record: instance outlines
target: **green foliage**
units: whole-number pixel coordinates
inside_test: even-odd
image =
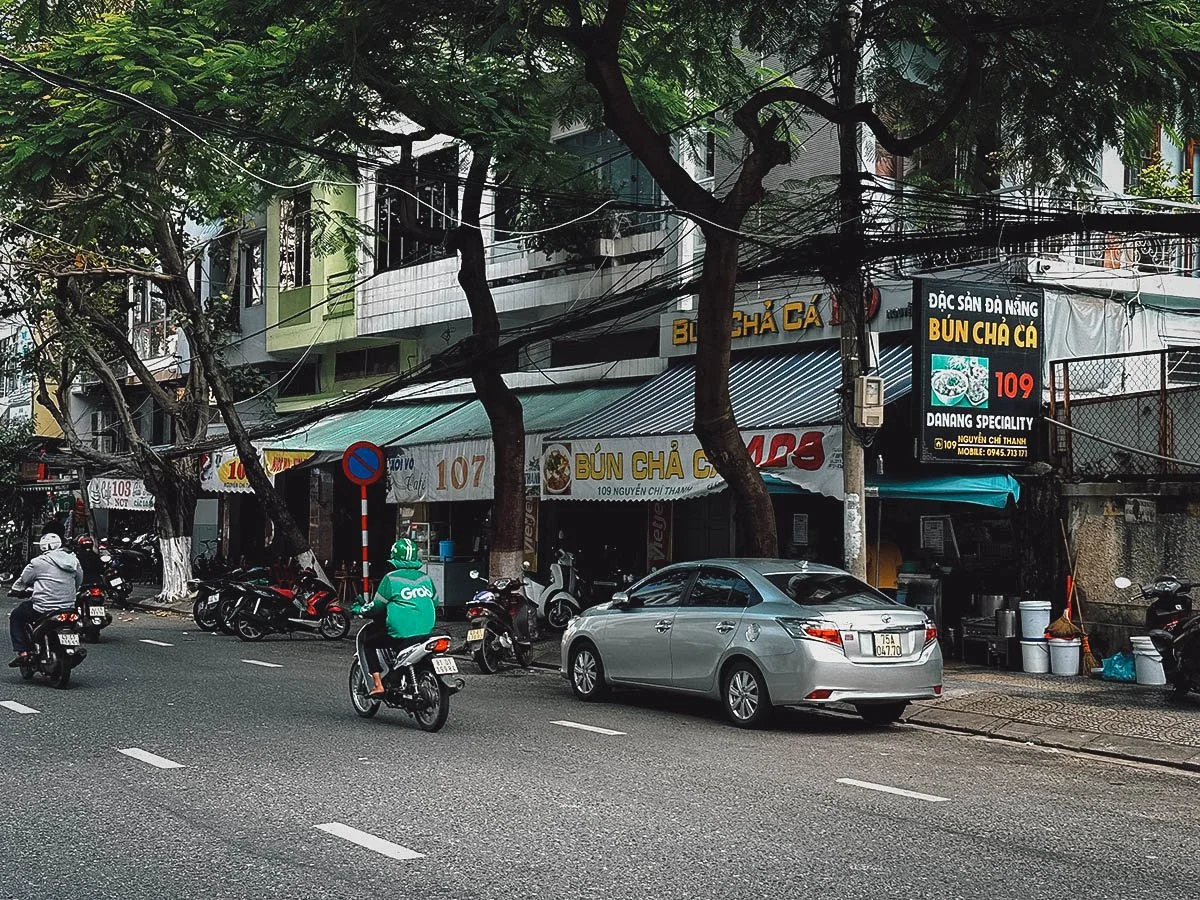
[[[1127,193],[1139,197],[1187,203],[1194,202],[1192,190],[1192,172],[1187,170],[1176,173],[1162,160],[1142,169],[1138,175],[1135,183],[1128,188]]]
[[[27,459],[31,451],[33,438],[32,424],[30,420],[0,422],[0,523],[12,520],[21,521],[21,496],[17,489],[20,479],[21,464]]]

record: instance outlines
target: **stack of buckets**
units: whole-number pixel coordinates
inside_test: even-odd
[[[1044,674],[1050,672],[1050,655],[1048,643],[1045,636],[1046,629],[1050,622],[1051,603],[1047,601],[1022,601],[1019,605],[1021,625],[1021,644],[1023,671],[1032,674]]]
[[[1021,642],[1023,669],[1026,673],[1070,676],[1079,675],[1081,651],[1081,641],[1078,637],[1070,639],[1046,639],[1046,630],[1050,623],[1051,603],[1047,601],[1021,601],[1020,608],[1022,638]]]

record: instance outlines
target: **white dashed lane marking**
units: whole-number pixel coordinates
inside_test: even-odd
[[[611,736],[616,736],[625,735],[625,732],[564,720],[557,720],[550,723],[563,727],[581,730]]]
[[[410,860],[424,858],[424,854],[415,851],[338,822],[333,822],[314,826],[319,830],[343,839],[390,858],[398,860]]]
[[[242,659],[241,661],[244,663],[257,666],[269,668],[282,668],[282,665],[253,659]]]
[[[927,802],[947,802],[950,798],[943,797],[915,792],[899,788],[847,778],[838,778],[837,783],[886,793]]]
[[[173,647],[175,644],[149,639],[140,639],[140,642],[146,644],[161,647]]]
[[[13,700],[0,701],[0,707],[3,707],[13,712],[21,714],[34,714],[39,713],[39,710],[32,708]]]
[[[118,750],[119,753],[161,769],[172,769],[183,768],[183,765],[160,756],[148,752],[140,748],[127,748]]]

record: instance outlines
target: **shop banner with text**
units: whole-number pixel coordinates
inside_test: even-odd
[[[202,458],[201,479],[201,490],[207,492],[225,493],[232,492],[252,492],[242,461],[236,452],[231,449],[211,451]],[[260,458],[273,484],[275,476],[307,461],[316,455],[310,451],[267,450],[260,453]]]
[[[1045,299],[1042,289],[1018,284],[995,284],[919,279],[914,282],[914,326],[919,336],[913,380],[921,461],[1001,465],[1026,465],[1032,460],[1033,441],[1042,401],[1042,341]]]
[[[392,503],[435,502],[465,500],[489,500],[493,498],[495,471],[492,439],[482,439],[435,444],[392,447],[388,449],[388,485],[387,502]],[[526,437],[525,479],[527,488],[536,491],[541,437]]]
[[[145,511],[154,511],[154,497],[147,490],[143,481],[138,479],[108,478],[93,478],[88,483],[88,501],[94,509]]]
[[[641,437],[544,442],[541,460],[542,499],[625,500],[664,501],[690,498],[724,488],[724,481],[708,461],[698,438],[693,435]],[[742,432],[748,450],[756,466],[773,477],[811,491],[840,499],[843,495],[840,426]]]

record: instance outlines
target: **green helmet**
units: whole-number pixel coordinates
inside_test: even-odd
[[[408,538],[401,538],[395,542],[391,550],[390,557],[393,562],[407,562],[412,563],[420,561],[420,552],[416,543]]]

